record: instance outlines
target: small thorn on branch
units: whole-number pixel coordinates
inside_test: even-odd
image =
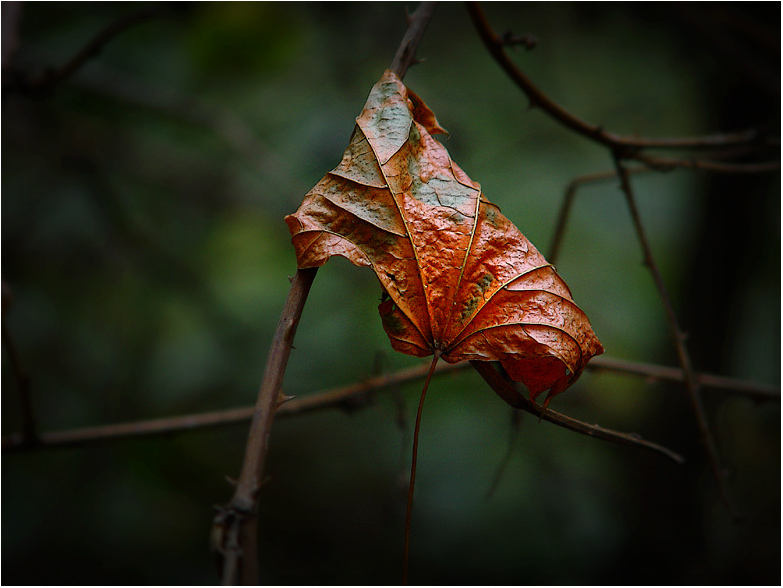
[[[281,391],[278,396],[278,407],[294,399],[296,397],[294,396],[285,395]]]

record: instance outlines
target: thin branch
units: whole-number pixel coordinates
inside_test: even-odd
[[[282,400],[280,390],[297,326],[318,268],[299,269],[293,280],[270,350],[252,421],[241,472],[233,498],[227,506],[221,509],[215,519],[213,537],[219,537],[217,548],[224,557],[223,584],[233,585],[236,581],[237,572],[241,570],[242,584],[257,584],[255,560],[256,536],[250,532],[256,515],[258,493],[260,489],[270,430],[275,411]]]
[[[536,404],[523,396],[509,379],[505,378],[495,366],[495,362],[471,361],[471,364],[493,390],[509,404],[515,408],[531,413],[539,418],[553,423],[564,428],[592,437],[609,441],[641,447],[660,453],[679,463],[683,463],[684,459],[678,454],[662,446],[645,440],[634,434],[628,434],[606,429],[597,425],[590,425]]]
[[[243,585],[257,585],[257,496],[260,489],[268,441],[276,408],[282,401],[280,389],[295,330],[317,268],[298,270],[282,315],[268,359],[246,448],[245,458],[234,496],[227,506],[220,509],[214,521],[212,537],[216,548],[223,556],[223,568],[222,581],[224,585],[234,585],[239,575]],[[424,2],[409,19],[409,26],[392,63],[391,68],[401,80],[415,58],[416,50],[434,10],[435,2]]]
[[[17,74],[16,78],[10,85],[8,89],[26,91],[47,91],[71,76],[82,67],[91,59],[98,55],[109,42],[128,29],[163,13],[164,9],[159,6],[150,6],[125,15],[110,24],[100,31],[90,40],[68,61],[56,69],[48,69],[38,77],[25,79]],[[6,91],[6,83],[2,89]]]
[[[408,17],[409,25],[390,67],[391,70],[395,72],[400,79],[403,79],[408,69],[416,60],[416,51],[436,7],[438,2],[422,2],[414,13]]]
[[[540,107],[562,125],[592,140],[614,149],[665,148],[669,149],[694,148],[710,148],[757,143],[764,140],[764,135],[755,129],[749,129],[741,132],[716,134],[696,137],[662,138],[652,138],[619,135],[608,131],[597,125],[587,122],[572,114],[556,103],[542,91],[519,69],[506,52],[503,38],[495,33],[491,27],[478,2],[467,2],[468,10],[478,33],[490,54],[528,98],[532,107]]]
[[[22,434],[7,435],[2,441],[2,449],[4,453],[43,449],[52,449],[143,437],[172,434],[244,423],[250,421],[256,411],[254,406],[132,422],[40,433],[38,443],[32,446],[25,441]],[[386,390],[390,390],[425,377],[429,366],[423,364],[333,389],[294,398],[277,408],[276,417],[279,418],[334,408],[354,410],[370,402],[374,394]],[[645,377],[649,380],[664,380],[683,383],[684,377],[682,368],[671,367],[600,356],[591,360],[586,369],[590,371],[610,371]],[[739,393],[760,401],[780,401],[780,387],[709,374],[696,374],[699,383],[705,388]],[[468,363],[448,364],[440,361],[433,376],[459,372],[468,368]]]
[[[24,442],[23,435],[15,434],[3,438],[2,445],[3,452],[45,448],[71,447],[100,442],[170,434],[244,423],[251,420],[257,409],[253,406],[164,418],[43,433],[40,436],[40,443],[33,448]],[[331,408],[355,409],[369,401],[373,394],[386,389],[392,389],[404,384],[426,377],[429,366],[422,365],[400,370],[353,384],[292,399],[278,407],[276,417],[291,416]],[[436,368],[434,375],[446,374],[466,369],[468,364],[462,363],[453,365],[440,362]]]
[[[603,356],[592,359],[587,366],[587,370],[598,371],[603,370],[643,376],[653,380],[666,380],[674,382],[686,382],[686,375],[682,368],[663,366],[652,364],[625,360]],[[706,389],[724,390],[742,394],[760,401],[775,401],[780,402],[781,396],[780,387],[710,374],[694,372],[694,376],[699,385]]]
[[[694,169],[725,173],[756,173],[772,171],[778,171],[780,167],[780,161],[744,163],[739,163],[715,161],[717,157],[729,157],[748,154],[748,147],[741,147],[713,154],[710,160],[695,158],[688,159],[653,156],[639,151],[633,155],[633,159],[641,162],[645,166],[626,168],[629,174],[644,173],[654,171],[668,172],[677,169]],[[556,228],[550,245],[548,259],[550,263],[555,264],[561,249],[566,227],[575,198],[576,192],[583,186],[587,184],[603,182],[617,177],[617,172],[613,170],[579,176],[573,179],[567,186],[558,216]]]
[[[677,168],[704,170],[722,173],[759,173],[775,171],[779,171],[781,166],[780,161],[754,162],[741,163],[717,161],[712,159],[692,158],[675,158],[649,155],[645,153],[638,152],[633,155],[633,159],[643,163],[653,169],[660,171],[668,171]]]
[[[701,399],[700,384],[691,362],[685,343],[685,335],[680,327],[669,296],[661,275],[653,256],[636,204],[628,172],[619,157],[615,153],[615,163],[633,222],[643,253],[644,262],[650,271],[664,306],[670,332],[675,346],[699,432],[723,501],[735,520],[738,516],[728,497],[718,454]]]
[[[555,264],[560,251],[565,232],[566,227],[574,201],[577,190],[586,184],[603,182],[618,176],[615,170],[610,171],[601,172],[579,176],[572,180],[567,187],[565,193],[558,217],[557,224],[547,258],[550,263]],[[643,167],[628,169],[629,173],[641,173],[651,171],[647,168]]]

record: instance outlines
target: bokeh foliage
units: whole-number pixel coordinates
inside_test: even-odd
[[[282,218],[297,208],[305,192],[338,163],[370,87],[387,67],[406,28],[402,3],[227,3],[160,4],[163,15],[122,33],[72,78],[41,96],[4,92],[2,119],[2,276],[14,299],[2,316],[31,380],[38,425],[50,430],[251,405],[296,260]],[[511,435],[511,410],[469,371],[434,381],[425,406],[412,537],[411,581],[446,584],[776,584],[780,582],[780,406],[722,393],[707,393],[707,407],[744,521],[734,525],[717,497],[683,388],[612,374],[588,373],[552,407],[586,421],[642,434],[686,455],[685,467],[524,418],[510,463],[494,495],[486,496]],[[248,428],[233,427],[159,438],[4,456],[3,467],[3,581],[8,584],[211,584],[218,578],[207,543],[214,505],[231,497],[223,476],[237,476]],[[761,123],[779,127],[779,95],[772,96],[693,24],[691,8],[645,5],[502,3],[485,7],[497,30],[532,31],[541,41],[533,51],[516,50],[526,72],[563,106],[616,132],[658,136],[696,135]],[[399,581],[410,432],[419,386],[413,383],[351,412],[334,410],[276,421],[260,508],[262,580],[272,584],[385,584]],[[641,213],[700,370],[780,385],[780,184],[777,175],[732,177],[682,171],[634,176]],[[546,255],[564,188],[576,176],[612,168],[608,153],[535,111],[486,53],[460,3],[441,4],[418,51],[427,61],[411,69],[404,81],[431,106],[451,135],[445,144],[455,160]],[[665,319],[616,182],[583,188],[557,266],[612,357],[674,365]],[[373,274],[336,259],[319,272],[302,318],[285,383],[286,394],[303,395],[416,363],[390,349],[376,312],[380,291]],[[143,3],[26,3],[14,67],[33,72],[63,63],[105,25]],[[724,7],[778,39],[779,6],[744,3]],[[3,354],[3,434],[20,429],[19,404],[7,353]]]

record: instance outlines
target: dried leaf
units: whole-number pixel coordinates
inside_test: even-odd
[[[550,390],[547,400],[570,385],[579,375],[590,358],[604,352],[585,315],[574,302],[568,288],[552,266],[505,216],[482,195],[481,187],[462,171],[432,134],[444,133],[431,110],[389,70],[372,89],[341,162],[307,194],[299,211],[286,217],[300,268],[322,266],[331,255],[342,255],[356,265],[372,267],[389,297],[378,306],[384,326],[394,349],[420,358],[437,352],[450,364],[465,360],[500,361],[510,376],[528,387],[532,401],[544,390]]]

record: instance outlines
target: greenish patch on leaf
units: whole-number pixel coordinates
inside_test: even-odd
[[[463,321],[470,317],[474,312],[480,302],[480,298],[470,298],[463,307],[459,318]]]
[[[487,273],[477,281],[477,285],[482,292],[487,290],[494,280],[494,277],[492,273]]]

